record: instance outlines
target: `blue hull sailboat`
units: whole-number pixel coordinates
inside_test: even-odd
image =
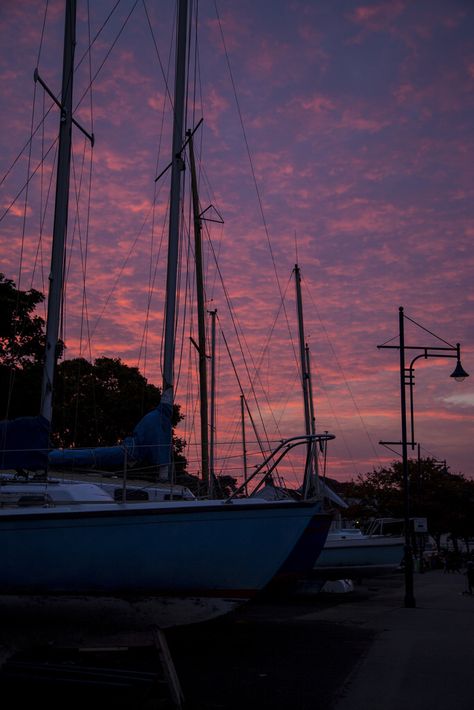
[[[277,577],[285,579],[303,574],[311,568],[324,544],[332,515],[322,511],[320,500],[278,501],[232,497],[228,500],[140,502],[97,500],[84,500],[78,504],[66,501],[0,508],[0,588],[3,594],[46,595],[84,595],[116,597],[152,597],[156,606],[156,623],[162,626],[187,623],[225,612],[255,595]],[[70,136],[75,121],[72,117],[72,82],[74,59],[75,0],[66,0],[66,24],[55,222],[46,336],[47,344],[40,425],[50,426],[54,372],[60,317],[69,182]],[[187,0],[179,0],[171,181],[166,312],[165,316],[163,403],[171,409],[174,398],[174,353],[177,261],[180,226],[180,185],[182,165],[186,56],[188,37]],[[156,415],[141,423],[129,441],[107,453],[113,456],[134,455],[134,451],[144,450],[151,440],[150,450],[161,443]],[[65,456],[97,456],[97,450],[87,453],[52,452],[49,461],[59,465]],[[44,458],[44,446],[37,441],[23,442],[21,449],[38,449],[38,459]],[[5,425],[4,450],[8,449],[12,430]],[[164,427],[170,448],[170,428],[167,423]],[[1,468],[14,468],[9,457]]]
[[[227,611],[253,597],[273,579],[281,567],[286,580],[289,571],[294,575],[307,570],[309,545],[304,545],[302,557],[294,564],[292,553],[310,529],[313,543],[318,536],[322,548],[330,520],[329,516],[320,516],[317,504],[296,502],[268,503],[250,498],[231,503],[199,501],[148,503],[62,505],[50,508],[0,510],[0,583],[3,594],[53,595],[57,594],[123,597],[155,597],[167,602],[163,606],[159,625],[164,626],[169,622],[169,603],[180,604],[180,623],[189,623],[202,614],[202,606],[208,604],[216,614]],[[291,566],[285,571],[287,559]]]

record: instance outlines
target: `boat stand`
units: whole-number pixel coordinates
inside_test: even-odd
[[[21,705],[35,695],[48,697],[48,707],[52,710],[67,707],[71,710],[82,709],[88,704],[119,708],[162,708],[166,710],[183,710],[184,696],[163,629],[153,627],[152,632],[153,642],[146,645],[121,645],[58,647],[51,644],[26,648],[11,656],[0,666],[0,689],[5,695],[12,694]]]
[[[168,645],[165,634],[162,629],[156,627],[154,631],[154,640],[160,657],[162,668],[166,678],[170,695],[175,706],[178,710],[182,709],[184,702],[184,697],[176,670]]]

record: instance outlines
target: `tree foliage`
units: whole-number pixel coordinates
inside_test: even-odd
[[[67,447],[89,447],[114,445],[132,433],[135,426],[145,414],[158,405],[161,395],[160,389],[147,381],[137,368],[128,366],[118,358],[100,357],[92,363],[83,358],[66,359],[56,367],[53,402],[52,445]],[[43,294],[33,289],[22,291],[16,288],[15,283],[0,274],[0,383],[1,419],[39,415],[43,364],[45,349],[45,321],[34,311],[44,299]],[[186,466],[184,440],[174,436],[173,445],[176,469],[181,475]],[[173,427],[183,419],[179,405],[173,405]]]
[[[63,361],[58,367],[57,372],[53,410],[52,435],[53,445],[65,447],[87,447],[110,446],[119,442],[132,433],[134,428],[144,415],[158,405],[161,397],[161,390],[146,380],[137,367],[130,367],[117,358],[100,357],[92,363],[82,357]],[[179,437],[173,435],[173,451],[175,467],[178,477],[185,472],[186,460],[184,455],[185,441]],[[179,405],[175,404],[173,408],[172,424],[175,428],[183,418]]]
[[[17,289],[13,281],[0,274],[0,419],[39,414],[42,365],[45,349],[45,322],[35,311],[38,305],[44,301],[44,295],[34,289],[26,291]]]
[[[147,381],[137,368],[128,366],[118,358],[100,357],[92,363],[82,357],[64,361],[58,366],[55,390],[53,424],[53,429],[57,438],[56,444],[64,447],[75,446],[85,447],[113,445],[122,440],[132,432],[135,426],[144,415],[158,405],[161,397],[160,389]],[[179,406],[175,404],[173,415],[173,427],[183,418],[179,411]]]
[[[0,273],[0,365],[7,367],[22,367],[27,364],[41,362],[44,355],[45,346],[44,319],[35,313],[37,306],[44,301],[44,295],[35,289],[24,291],[16,288],[15,283]]]
[[[460,473],[454,474],[449,471],[448,467],[432,458],[410,460],[408,473],[409,485],[410,517],[427,517],[429,533],[439,541],[440,536],[448,533],[457,538],[466,539],[474,536],[474,482]],[[348,514],[352,517],[366,519],[377,517],[404,517],[403,464],[399,461],[394,461],[391,466],[378,468],[368,473],[359,475],[356,480],[347,483],[344,491],[346,498],[352,501]]]

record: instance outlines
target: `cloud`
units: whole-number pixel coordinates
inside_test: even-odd
[[[469,409],[474,407],[474,392],[466,392],[468,393],[455,394],[444,398],[444,402],[449,405],[455,407],[459,407]]]
[[[261,3],[233,4],[220,15],[234,82],[232,87],[216,15],[202,8],[199,91],[189,93],[189,126],[203,115],[205,121],[195,139],[202,209],[213,203],[225,224],[205,223],[206,303],[219,311],[218,365],[219,441],[238,440],[241,395],[223,339],[224,333],[260,431],[275,439],[302,432],[303,420],[293,268],[297,260],[302,270],[305,328],[311,353],[317,425],[338,435],[329,448],[330,471],[340,477],[350,477],[392,458],[376,442],[400,437],[398,352],[377,350],[376,345],[398,336],[398,307],[447,340],[462,343],[464,367],[472,372],[474,329],[472,318],[473,291],[472,81],[474,61],[472,42],[473,12],[464,2],[416,4],[396,1],[336,4],[280,3],[272,14]],[[154,38],[136,13],[127,24],[94,83],[92,116],[88,96],[75,116],[87,127],[93,124],[96,137],[89,187],[89,148],[83,153],[83,137],[74,131],[74,172],[67,251],[68,273],[66,316],[67,358],[85,350],[82,293],[84,271],[92,353],[121,357],[131,365],[144,364],[150,380],[160,385],[169,185],[169,174],[153,181],[170,160],[172,63],[165,84],[172,34],[165,8],[149,8]],[[44,8],[35,2],[27,12],[17,4],[7,4],[0,30],[3,130],[0,136],[0,175],[4,175],[28,139],[31,122],[32,69],[36,61]],[[445,361],[424,363],[417,371],[416,410],[419,439],[440,457],[450,456],[452,467],[474,475],[470,450],[472,398],[465,391],[454,394]],[[14,279],[23,253],[22,284],[47,287],[55,170],[53,152],[30,184],[27,227],[22,240],[20,201],[1,224],[2,271]],[[182,175],[185,199],[179,302],[196,332],[194,276],[184,274],[193,257],[192,213],[188,195],[190,170],[188,164]],[[186,397],[196,390],[196,372],[185,373],[196,357],[179,312],[179,398],[186,410],[190,451],[197,444],[196,403]],[[55,11],[47,25],[40,66],[45,77],[57,90],[63,29],[62,4],[49,4]],[[99,68],[124,20],[120,6],[93,48],[93,72]],[[1,203],[6,204],[25,182],[28,160],[27,150],[2,184]],[[44,145],[49,146],[57,134],[58,114],[54,108],[45,126]],[[102,1],[92,4],[92,28],[99,28],[107,13]],[[81,63],[76,84],[79,97],[88,83],[88,61]],[[40,163],[43,137],[39,131],[33,146],[31,165]],[[228,454],[239,460],[238,444],[219,447],[219,461]],[[36,123],[41,115],[43,95],[37,92]],[[209,233],[218,259],[219,274],[208,241]],[[80,57],[88,34],[79,33]],[[413,331],[406,329],[411,342],[420,342]],[[78,190],[81,219],[75,215]]]

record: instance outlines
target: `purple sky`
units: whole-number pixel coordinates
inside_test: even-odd
[[[461,385],[451,379],[454,360],[431,359],[417,362],[415,397],[416,438],[423,454],[447,461],[452,471],[474,476],[472,446],[474,411],[473,244],[474,6],[465,0],[391,0],[386,2],[260,1],[200,0],[198,50],[196,90],[190,89],[187,127],[205,119],[196,137],[202,210],[212,203],[224,218],[224,225],[208,222],[205,248],[208,307],[215,309],[246,392],[250,398],[249,372],[260,404],[249,404],[260,431],[277,438],[303,433],[303,406],[294,354],[298,349],[292,269],[297,260],[302,272],[306,334],[311,353],[317,426],[337,435],[329,450],[327,474],[344,480],[397,458],[377,442],[400,439],[398,352],[375,348],[398,334],[398,306],[409,316],[450,343],[461,342],[463,366],[472,376]],[[165,264],[167,180],[153,181],[170,160],[170,105],[163,73],[172,92],[174,2],[144,3],[122,0],[93,44],[90,62],[86,49],[114,7],[112,0],[93,1],[89,29],[86,2],[78,0],[75,94],[76,119],[96,135],[90,181],[90,149],[76,129],[70,207],[65,335],[68,356],[116,356],[141,369],[151,381],[161,385],[160,355]],[[1,141],[1,214],[15,201],[1,223],[2,271],[24,288],[46,288],[49,265],[53,166],[58,120],[56,107],[40,122],[51,103],[37,84],[33,120],[34,66],[56,94],[60,88],[64,2],[51,0],[40,53],[45,2],[4,0],[0,5]],[[239,438],[239,391],[219,333],[217,365],[217,413],[218,467],[224,454],[237,456],[238,448],[227,443]],[[195,388],[186,368],[195,357],[186,331],[176,397],[188,415],[183,429],[193,461]],[[41,150],[49,155],[30,181],[27,208],[24,187],[28,172],[28,148],[11,168],[29,138],[32,124],[40,127],[31,148],[30,173],[40,165]],[[407,322],[407,344],[426,347],[443,344]],[[90,75],[94,77],[91,102],[87,89]],[[225,294],[211,251],[216,254]],[[187,320],[197,318],[189,303]],[[183,266],[181,305],[185,303]],[[86,308],[82,307],[85,272]]]

